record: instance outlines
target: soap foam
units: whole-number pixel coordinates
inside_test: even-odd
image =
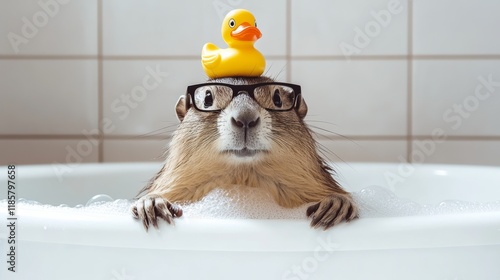
[[[455,200],[445,200],[438,204],[420,204],[410,200],[398,197],[392,192],[385,188],[377,186],[371,186],[360,191],[352,193],[353,197],[360,208],[360,217],[384,217],[407,216],[416,216],[439,215],[467,213],[492,212],[500,211],[500,201],[482,203],[478,202],[471,202]]]
[[[234,187],[227,189],[216,189],[209,193],[200,201],[187,204],[181,204],[183,211],[183,217],[187,218],[214,219],[306,219],[306,208],[314,203],[307,204],[291,209],[280,207],[264,190],[252,188]],[[447,200],[437,204],[420,204],[410,200],[398,197],[391,191],[379,186],[371,186],[360,191],[351,193],[360,210],[360,217],[391,217],[471,213],[500,211],[500,201],[484,203],[453,200]],[[63,211],[78,214],[91,213],[101,215],[130,215],[130,209],[134,202],[133,200],[120,199],[114,200],[109,195],[99,194],[90,199],[85,206],[79,205],[72,207],[63,204],[59,206],[45,205],[38,202],[19,198],[16,208],[21,210],[26,209],[38,211]],[[7,209],[7,200],[0,200],[1,209]]]
[[[418,215],[420,212],[423,206],[410,200],[403,199],[398,197],[392,192],[385,188],[377,186],[370,186],[372,187],[365,188],[357,192],[351,193],[358,206],[360,213],[360,217],[381,217],[404,216]]]
[[[193,203],[180,205],[183,210],[183,216],[190,218],[208,218],[231,219],[306,219],[306,208],[311,204],[302,205],[302,206],[290,209],[284,208],[280,206],[263,190],[254,188],[244,188],[235,186],[226,190],[216,189],[207,194],[202,200]]]
[[[25,210],[40,212],[46,212],[50,213],[59,212],[63,212],[78,215],[83,214],[110,215],[130,215],[130,208],[132,204],[132,200],[120,199],[109,201],[94,201],[93,203],[89,203],[85,206],[81,204],[76,205],[75,207],[71,207],[66,204],[61,204],[57,206],[47,204],[43,204],[39,202],[22,198],[19,198],[16,204],[16,210],[17,214],[21,213]],[[0,209],[7,209],[7,200],[0,200]]]

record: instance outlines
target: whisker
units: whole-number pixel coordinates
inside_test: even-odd
[[[286,68],[286,67],[288,63],[285,63],[285,64],[275,76],[273,79],[277,81],[281,79],[279,79],[280,76]]]
[[[337,154],[323,144],[322,144],[317,141],[316,140],[318,154],[319,153],[325,160],[326,158],[328,163],[332,168],[332,174],[339,176],[341,176],[341,174],[336,173],[335,170],[338,169],[338,162],[342,162],[343,163],[350,167],[352,167],[350,164]],[[333,156],[333,158],[337,158],[340,160],[338,161],[329,158],[328,155],[329,154]],[[332,141],[334,140],[329,140]]]
[[[273,64],[271,64],[266,70],[263,75],[263,76],[267,76],[269,72],[272,68]]]
[[[309,123],[313,122],[314,123],[321,123],[330,125],[335,126],[337,126],[337,124],[331,122],[320,120],[315,120],[307,119],[306,122]]]
[[[339,133],[337,133],[333,131],[320,127],[319,126],[309,125],[309,127],[313,128],[316,130],[312,130],[311,130],[313,134],[317,136],[321,135],[323,134],[320,134],[316,131],[314,131],[317,130],[331,134],[337,136],[345,140],[347,140],[353,142],[353,139],[350,138],[346,136]],[[328,135],[323,135],[326,136]]]
[[[161,131],[168,131],[172,128],[173,124],[172,126],[163,127],[140,135],[137,135],[137,137],[142,137],[153,136],[160,135],[164,132]]]
[[[176,131],[180,131],[193,128],[197,124],[200,122],[192,121],[185,121],[181,124],[177,123],[166,126],[149,132],[131,137],[129,138],[131,139],[148,137],[153,136],[165,136],[170,137]]]

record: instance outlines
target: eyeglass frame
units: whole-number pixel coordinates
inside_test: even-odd
[[[190,100],[193,100],[193,107],[197,110],[203,112],[220,112],[226,108],[215,110],[208,110],[197,108],[194,95],[196,89],[205,86],[225,86],[231,88],[232,94],[231,101],[237,96],[243,93],[247,93],[249,97],[250,97],[261,106],[259,102],[255,99],[254,92],[256,88],[263,86],[269,85],[284,86],[289,87],[293,90],[294,96],[294,102],[295,104],[288,109],[283,110],[264,108],[265,110],[279,112],[283,112],[292,110],[300,107],[301,99],[301,86],[296,84],[287,83],[279,82],[268,82],[252,84],[242,85],[237,85],[224,83],[211,82],[205,83],[191,85],[187,87],[186,94],[186,110],[188,110],[190,106]]]

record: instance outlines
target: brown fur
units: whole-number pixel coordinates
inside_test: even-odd
[[[265,189],[279,205],[288,208],[296,207],[305,203],[318,202],[307,209],[307,215],[312,218],[311,226],[328,228],[342,221],[350,221],[357,216],[357,209],[350,195],[341,188],[331,175],[332,171],[316,151],[316,143],[303,120],[307,112],[307,106],[302,98],[300,108],[291,111],[283,112],[270,112],[272,120],[272,147],[262,160],[241,164],[234,164],[225,160],[225,155],[215,150],[215,141],[218,137],[217,124],[218,113],[200,112],[186,104],[186,98],[180,98],[175,110],[181,122],[173,136],[164,166],[142,191],[143,195],[132,208],[135,217],[141,219],[147,229],[150,224],[157,226],[157,216],[171,223],[173,217],[182,215],[182,211],[172,203],[198,201],[215,188],[223,188],[235,185]],[[228,78],[213,80],[219,82],[238,84],[267,82],[272,80],[265,77],[257,78]],[[170,212],[164,210],[172,208]]]

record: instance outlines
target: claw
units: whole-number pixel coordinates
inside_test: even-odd
[[[166,201],[163,200],[163,199],[159,197],[155,199],[155,205],[156,205],[155,209],[154,209],[157,216],[163,219],[168,223],[171,224],[173,223],[172,216],[172,215],[169,209],[170,202]]]
[[[320,204],[319,202],[315,204],[308,207],[306,213],[307,217],[310,217],[318,208]]]
[[[131,211],[134,218],[141,220],[146,231],[147,231],[151,225],[158,229],[158,218],[165,220],[168,224],[174,224],[173,217],[179,217],[182,215],[182,211],[180,207],[171,203],[159,195],[155,194],[150,194],[140,198],[136,203],[132,206]]]
[[[136,219],[140,218],[139,217],[137,210],[137,206],[135,205],[131,207],[131,211],[134,218]]]
[[[174,217],[181,217],[183,213],[182,209],[177,205],[173,204],[169,204],[168,207],[169,211],[173,214]]]
[[[325,201],[320,202],[319,208],[315,213],[312,218],[312,220],[311,225],[316,228],[317,228],[322,225],[320,223],[325,216],[325,215],[331,208],[333,204],[333,201],[331,200],[327,200]]]
[[[343,221],[348,222],[357,217],[358,215],[358,211],[351,197],[347,195],[333,195],[325,198],[319,202],[309,207],[306,212],[306,215],[311,218],[310,227],[317,228],[321,227],[325,230]]]

